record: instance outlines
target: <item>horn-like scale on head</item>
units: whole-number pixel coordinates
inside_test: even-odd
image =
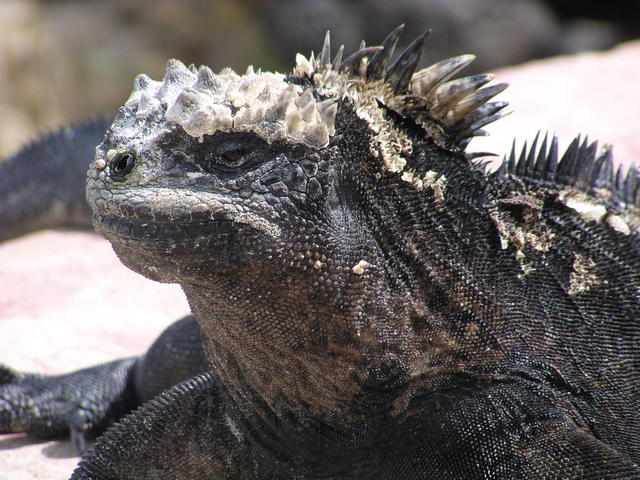
[[[225,69],[216,75],[208,67],[202,66],[194,73],[177,60],[170,60],[167,65],[167,72],[162,82],[154,82],[144,75],[137,76],[134,89],[125,106],[135,111],[137,117],[142,118],[157,111],[166,110],[166,119],[177,123],[190,135],[197,137],[221,131],[253,131],[269,142],[281,139],[287,139],[318,147],[326,145],[334,131],[335,105],[333,100],[316,101],[312,91],[287,82],[283,74],[255,71],[250,67],[244,75],[238,75],[230,69]]]
[[[381,46],[367,47],[362,43],[360,49],[343,60],[343,46],[332,61],[329,33],[318,57],[298,54],[292,75],[256,71],[250,66],[242,76],[226,68],[216,75],[208,67],[188,68],[178,60],[169,60],[163,82],[154,81],[143,74],[136,78],[133,92],[125,105],[140,119],[155,113],[166,113],[166,120],[179,124],[188,134],[199,138],[220,131],[254,132],[270,143],[279,140],[298,142],[317,148],[325,147],[334,133],[338,102],[351,98],[359,116],[368,122],[375,134],[377,145],[372,146],[372,154],[382,156],[388,169],[395,172],[402,171],[407,161],[403,158],[411,152],[411,141],[384,116],[384,108],[390,109],[422,126],[436,141],[463,148],[471,137],[485,134],[480,128],[504,115],[505,102],[487,102],[505,88],[505,83],[483,88],[493,77],[489,75],[479,75],[453,80],[449,80],[475,58],[470,54],[448,59],[416,72],[428,32],[417,38],[394,61],[393,52],[403,26],[399,26],[385,39]]]

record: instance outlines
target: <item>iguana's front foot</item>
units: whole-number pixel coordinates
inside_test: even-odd
[[[17,433],[22,432],[42,438],[61,437],[70,434],[71,440],[78,452],[86,450],[88,439],[105,429],[113,421],[134,407],[137,403],[131,381],[136,358],[128,358],[62,375],[44,375],[19,372],[4,366],[0,366],[0,433]]]
[[[22,432],[43,438],[62,437],[69,435],[78,452],[86,451],[87,439],[101,433],[112,423],[134,408],[174,385],[205,371],[206,361],[201,344],[200,331],[194,316],[188,316],[169,326],[155,341],[144,356],[122,359],[62,375],[45,375],[19,372],[0,364],[0,433],[15,433]]]
[[[222,399],[220,389],[211,373],[204,373],[173,387],[147,402],[107,430],[85,456],[73,475],[71,480],[142,479],[150,480],[177,479],[205,480],[214,479],[253,479],[290,478],[286,475],[271,476],[259,466],[260,456],[252,451],[246,438],[247,434],[236,420],[236,415]]]

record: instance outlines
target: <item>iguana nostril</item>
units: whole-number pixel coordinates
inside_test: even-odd
[[[111,173],[112,177],[116,180],[122,180],[134,167],[136,162],[136,158],[134,154],[129,152],[118,154],[113,160],[111,166]]]

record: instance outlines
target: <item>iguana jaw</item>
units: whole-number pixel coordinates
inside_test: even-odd
[[[174,223],[158,223],[141,220],[106,216],[94,215],[93,219],[95,230],[112,243],[113,248],[123,263],[133,270],[153,280],[168,283],[176,283],[185,280],[184,271],[188,268],[193,257],[206,249],[214,251],[228,251],[233,242],[234,232],[233,222],[229,220],[222,220],[202,222]],[[192,262],[197,263],[195,257]]]
[[[277,225],[256,213],[244,208],[223,195],[184,189],[169,190],[159,187],[132,188],[122,193],[111,192],[107,195],[105,190],[90,196],[94,212],[93,219],[95,229],[112,243],[114,249],[120,258],[129,268],[154,280],[169,283],[202,282],[200,272],[206,272],[206,277],[231,271],[248,262],[247,244],[265,241],[271,244],[272,238],[281,235]]]

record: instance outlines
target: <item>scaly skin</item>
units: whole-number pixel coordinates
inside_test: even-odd
[[[470,162],[460,149],[460,127],[391,94],[408,89],[402,66],[354,86],[360,94],[339,95],[333,114],[324,103],[319,128],[299,128],[302,92],[268,114],[255,114],[266,123],[227,122],[222,105],[234,115],[242,110],[227,96],[220,104],[185,87],[185,97],[158,93],[157,102],[139,97],[120,111],[99,149],[86,187],[96,229],[108,239],[124,264],[154,280],[181,284],[199,326],[207,365],[206,372],[167,390],[105,433],[72,478],[569,478],[639,478],[638,310],[638,241],[634,208],[624,209],[636,192],[603,194],[615,188],[606,156],[598,157],[585,145],[556,166],[544,147],[538,164],[526,158],[492,176]],[[317,88],[313,101],[320,103],[330,94],[318,85],[327,57],[322,53],[312,75],[302,61],[301,74],[281,81],[306,89]],[[134,390],[138,391],[157,370],[150,368],[148,374],[135,373]],[[187,78],[191,74],[172,63],[167,78]],[[587,182],[573,171],[575,164],[593,173]],[[169,386],[187,372],[157,382]],[[399,64],[413,62],[413,46]],[[463,102],[451,99],[447,107],[453,112]],[[203,74],[211,92],[220,87]],[[367,103],[368,88],[375,89],[375,100]]]

